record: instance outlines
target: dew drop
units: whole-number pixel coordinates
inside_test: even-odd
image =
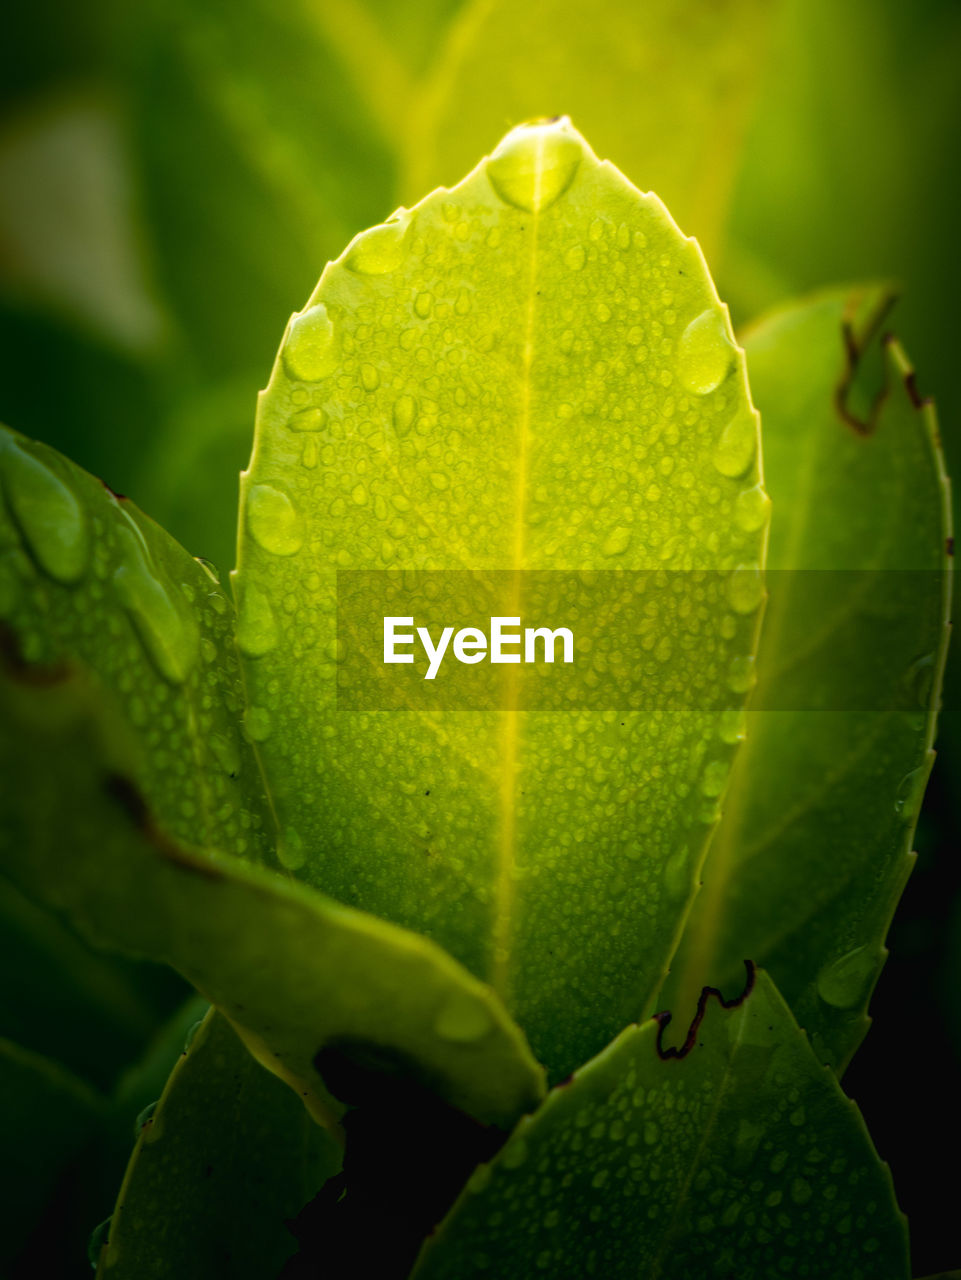
[[[288,428],[297,432],[320,432],[325,426],[328,419],[326,412],[321,407],[310,407],[293,414],[288,423]]]
[[[118,530],[118,540],[121,551],[121,562],[113,574],[114,587],[149,657],[162,676],[172,683],[183,683],[199,655],[199,635],[196,622],[184,602],[165,587],[158,578],[149,552],[140,530],[132,523]]]
[[[565,120],[545,124],[520,126],[510,132],[487,162],[487,174],[498,196],[509,205],[530,212],[542,211],[554,203],[571,185],[584,154],[584,146],[580,138]]]
[[[402,395],[394,403],[392,414],[393,425],[399,435],[407,434],[416,417],[416,405],[414,399],[409,395]]]
[[[323,304],[318,304],[292,317],[282,352],[283,365],[290,379],[306,381],[317,381],[333,371],[337,362],[337,355],[334,326]]]
[[[359,235],[348,248],[344,264],[353,272],[365,275],[380,275],[394,271],[400,266],[406,256],[406,241],[411,225],[408,214],[396,220],[373,228]]]
[[[929,704],[933,685],[935,666],[935,655],[929,653],[919,658],[911,664],[903,679],[904,686],[912,702],[918,707],[926,710]]]
[[[261,657],[275,647],[278,639],[277,625],[270,602],[267,596],[255,586],[249,584],[243,590],[236,628],[236,637],[239,648],[249,657]]]
[[[734,367],[736,352],[728,333],[724,314],[715,308],[708,308],[687,325],[679,340],[677,353],[680,379],[687,390],[694,394],[705,395],[715,390],[725,379]]]
[[[293,826],[288,826],[284,831],[278,842],[277,853],[278,859],[285,868],[292,871],[296,870],[303,866],[306,860],[306,853],[302,838]]]
[[[49,467],[7,438],[0,449],[0,469],[8,502],[28,546],[39,566],[57,581],[69,586],[78,582],[86,572],[90,550],[90,542],[86,516],[75,494]]]
[[[248,526],[253,537],[266,552],[279,555],[291,555],[299,550],[303,541],[303,534],[301,520],[290,498],[280,490],[270,485],[261,484],[252,486],[247,497],[246,511]]]
[[[374,364],[364,363],[361,369],[361,379],[364,389],[368,392],[372,392],[380,386],[380,373]]]
[[[318,449],[316,440],[310,435],[304,439],[301,457],[301,462],[304,467],[309,470],[316,467],[318,459]]]
[[[731,606],[738,614],[747,615],[753,613],[761,604],[764,594],[763,579],[759,565],[754,564],[738,565],[729,575],[727,587],[728,597]]]
[[[761,484],[743,490],[738,494],[735,504],[735,521],[744,532],[754,532],[764,527],[770,519],[771,501]]]
[[[248,738],[255,743],[264,742],[270,735],[272,726],[269,712],[266,708],[255,705],[251,705],[246,709],[244,717],[244,725]]]
[[[109,1217],[95,1227],[89,1238],[87,1249],[87,1257],[92,1269],[99,1270],[102,1251],[107,1244],[113,1217]]]
[[[817,975],[817,990],[821,999],[833,1007],[844,1009],[855,1007],[863,998],[876,968],[875,958],[866,946],[862,945],[851,950],[823,967]]]
[[[895,811],[902,820],[907,822],[915,818],[920,809],[926,785],[928,773],[928,766],[920,766],[907,774],[902,780],[898,788],[895,803]]]
[[[366,488],[362,483],[358,483],[352,490],[351,497],[355,505],[362,506],[367,504],[369,500],[368,492]]]
[[[425,320],[430,314],[433,304],[433,300],[432,295],[428,292],[422,292],[417,294],[414,300],[413,308],[416,315]]]
[[[706,797],[715,798],[721,795],[726,785],[729,769],[727,762],[719,760],[714,760],[707,765],[702,776],[700,786],[701,793]]]
[[[524,1138],[515,1136],[508,1141],[500,1157],[500,1164],[507,1169],[516,1169],[522,1166],[526,1160],[528,1155],[527,1143]]]
[[[631,530],[623,526],[617,526],[609,532],[601,547],[602,555],[610,557],[621,554],[627,549],[631,538]]]
[[[728,708],[721,713],[718,724],[718,737],[726,744],[733,745],[744,740],[746,733],[746,714],[743,708]]]
[[[466,992],[455,992],[444,1001],[435,1018],[434,1025],[435,1033],[444,1040],[461,1043],[476,1041],[492,1030],[493,1024],[489,1011],[481,1000]]]
[[[741,655],[732,659],[728,672],[727,683],[732,692],[739,693],[745,693],[752,689],[756,682],[755,658],[751,655]]]
[[[713,461],[715,468],[723,475],[730,478],[742,475],[747,471],[754,459],[757,447],[757,418],[755,413],[743,406],[724,428],[714,450]]]
[[[584,267],[586,260],[586,251],[582,245],[575,245],[568,249],[564,256],[564,260],[567,267],[573,270],[579,270]]]

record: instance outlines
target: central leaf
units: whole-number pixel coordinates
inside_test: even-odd
[[[566,120],[516,128],[464,181],[358,237],[325,273],[304,311],[293,317],[259,411],[254,455],[245,478],[236,589],[249,704],[247,727],[268,776],[281,830],[281,859],[292,873],[338,898],[429,935],[499,991],[556,1077],[567,1073],[650,1007],[692,894],[737,739],[758,630],[767,504],[759,485],[758,428],[739,351],[697,245],[680,232],[661,203],[597,159]],[[491,693],[490,664],[456,666],[457,701],[443,675],[429,685],[407,666],[382,666],[379,627],[387,615],[461,628],[489,628],[491,613],[518,618],[522,626],[572,629],[574,663],[510,667]],[[366,699],[342,677],[361,649],[372,670]]]

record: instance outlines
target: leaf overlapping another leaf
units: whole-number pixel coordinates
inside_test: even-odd
[[[483,1120],[508,1126],[539,1098],[542,1074],[494,994],[428,941],[326,899],[277,872],[271,810],[251,747],[241,732],[243,701],[233,644],[232,607],[206,570],[143,516],[51,450],[3,432],[0,466],[5,502],[0,517],[7,651],[0,686],[4,712],[0,749],[6,780],[0,858],[6,871],[25,892],[68,916],[98,941],[174,965],[235,1022],[250,1047],[322,1112],[331,1110],[313,1060],[329,1041],[374,1042],[424,1074],[442,1095]]]
[[[553,1074],[562,1078],[649,1006],[675,940],[734,748],[725,727],[746,696],[741,677],[756,644],[766,509],[758,482],[757,429],[741,358],[696,244],[682,236],[657,198],[641,194],[562,121],[515,130],[469,177],[359,237],[326,271],[304,311],[293,317],[259,411],[254,454],[244,478],[238,571],[239,628],[253,731],[279,817],[281,857],[295,875],[350,903],[429,935],[499,991]],[[358,710],[338,694],[337,573],[360,569],[436,571],[436,594],[460,626],[473,601],[455,597],[443,570],[514,573],[510,614],[524,615],[529,570],[671,572],[698,582],[683,636],[672,646],[653,594],[613,705],[540,715],[508,701],[501,710]],[[669,664],[673,682],[694,691],[694,702],[650,711],[642,690]],[[429,605],[412,591],[408,613]]]
[[[874,382],[860,383],[888,302],[884,290],[836,290],[782,309],[757,325],[747,338],[753,379],[765,417],[766,482],[774,504],[769,561],[770,600],[758,658],[759,682],[721,822],[703,871],[704,886],[695,903],[661,1001],[672,1007],[687,1008],[704,982],[726,986],[735,981],[743,955],[767,966],[820,1055],[841,1070],[867,1030],[867,1003],[884,959],[883,940],[912,862],[911,843],[928,775],[948,637],[950,508],[933,407],[919,401],[910,368],[897,345],[886,341],[869,373]]]
[[[296,1244],[284,1225],[339,1167],[340,1149],[331,1137],[311,1121],[293,1094],[250,1057],[225,1018],[212,1011],[197,1030],[171,1075],[156,1108],[142,1126],[99,1260],[98,1275],[116,1280],[141,1280],[149,1275],[203,1278],[222,1273],[259,1280],[276,1274]]]
[[[906,1227],[895,1202],[889,1175],[874,1152],[860,1116],[827,1070],[821,1067],[772,982],[763,971],[741,1007],[722,1013],[710,1003],[695,1045],[680,1061],[658,1057],[659,1026],[653,1021],[629,1028],[567,1083],[553,1090],[535,1116],[524,1120],[492,1163],[480,1166],[452,1212],[425,1246],[414,1274],[418,1280],[467,1280],[496,1273],[575,1280],[588,1276],[681,1280],[690,1276],[767,1280],[774,1275],[842,1277],[855,1280],[903,1280],[908,1274]]]

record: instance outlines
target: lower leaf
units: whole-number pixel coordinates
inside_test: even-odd
[[[723,1012],[702,995],[703,1022],[694,1023],[689,1050],[677,1057],[659,1053],[661,1028],[656,1020],[629,1028],[565,1084],[553,1090],[539,1112],[522,1122],[492,1163],[479,1166],[450,1215],[426,1244],[414,1274],[418,1280],[465,1280],[485,1276],[548,1276],[553,1280],[600,1276],[608,1280],[689,1280],[691,1276],[764,1280],[783,1275],[869,1280],[900,1280],[909,1275],[906,1226],[895,1202],[888,1171],[873,1149],[860,1116],[827,1069],[820,1065],[770,978],[760,971],[749,995]]]

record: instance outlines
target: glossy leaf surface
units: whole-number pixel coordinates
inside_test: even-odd
[[[871,1146],[862,1120],[828,1071],[820,1066],[771,981],[761,972],[752,993],[736,1010],[720,1011],[711,1000],[694,1046],[683,1059],[660,1059],[656,1048],[658,1028],[654,1021],[627,1029],[612,1045],[551,1094],[536,1116],[523,1121],[494,1161],[478,1169],[458,1203],[425,1247],[414,1274],[418,1280],[462,1280],[498,1274],[570,1280],[591,1276],[680,1280],[690,1276],[766,1280],[775,1275],[844,1277],[848,1280],[903,1280],[908,1275],[906,1227],[895,1203],[889,1175]]]
[[[614,161],[643,190],[657,191],[687,233],[697,235],[710,255],[723,224],[729,192],[739,162],[739,146],[764,58],[771,8],[754,0],[737,0],[722,7],[704,0],[678,7],[662,0],[639,9],[628,0],[605,0],[588,7],[571,0],[536,0],[520,6],[505,0],[474,0],[463,7],[436,59],[408,136],[406,196],[415,199],[434,184],[454,181],[506,123],[569,113],[599,150]]]
[[[171,963],[246,1030],[251,1046],[311,1097],[320,1087],[313,1056],[330,1039],[370,1042],[418,1065],[443,1095],[487,1120],[508,1125],[539,1097],[541,1074],[495,995],[429,941],[333,903],[270,869],[236,856],[272,861],[273,823],[254,758],[240,730],[241,701],[231,635],[232,609],[204,568],[128,504],[120,504],[100,484],[52,451],[6,432],[2,440],[4,610],[8,641],[3,682],[4,819],[0,852],[5,870],[26,893],[68,915],[105,944]]]
[[[650,1004],[683,914],[734,748],[725,727],[746,693],[740,675],[753,650],[759,614],[765,509],[758,483],[757,428],[741,359],[696,244],[682,237],[657,198],[641,195],[564,121],[516,130],[465,181],[358,237],[326,272],[304,311],[293,317],[259,411],[254,455],[243,482],[238,631],[250,701],[248,723],[270,782],[281,831],[279,856],[294,873],[337,898],[431,936],[500,993],[551,1071],[564,1076]],[[338,697],[337,575],[344,570],[426,570],[409,590],[407,610],[448,608],[455,623],[477,605],[443,570],[507,574],[512,615],[533,607],[527,571],[607,574],[622,584],[634,573],[647,610],[610,706],[586,696],[574,711],[527,712],[519,695],[489,709],[403,706],[384,716]],[[649,711],[646,692],[666,679],[677,703]],[[675,589],[691,608],[669,636]]]
[[[158,1104],[142,1124],[99,1261],[98,1275],[113,1280],[140,1280],[150,1276],[203,1280],[218,1273],[255,1280],[275,1276],[296,1245],[285,1225],[340,1167],[340,1147],[309,1117],[292,1092],[253,1059],[223,1016],[212,1011],[198,1028],[169,1079]]]
[[[757,326],[747,338],[753,381],[764,416],[766,481],[773,503],[769,560],[769,602],[758,660],[759,684],[722,818],[703,872],[704,887],[697,899],[661,1003],[687,1010],[703,983],[734,984],[743,956],[766,965],[823,1059],[843,1069],[867,1029],[866,1006],[884,958],[884,937],[912,863],[911,842],[933,757],[931,750],[948,634],[950,515],[933,407],[918,401],[912,373],[896,343],[877,344],[877,332],[888,304],[881,290],[833,292],[781,310]]]

